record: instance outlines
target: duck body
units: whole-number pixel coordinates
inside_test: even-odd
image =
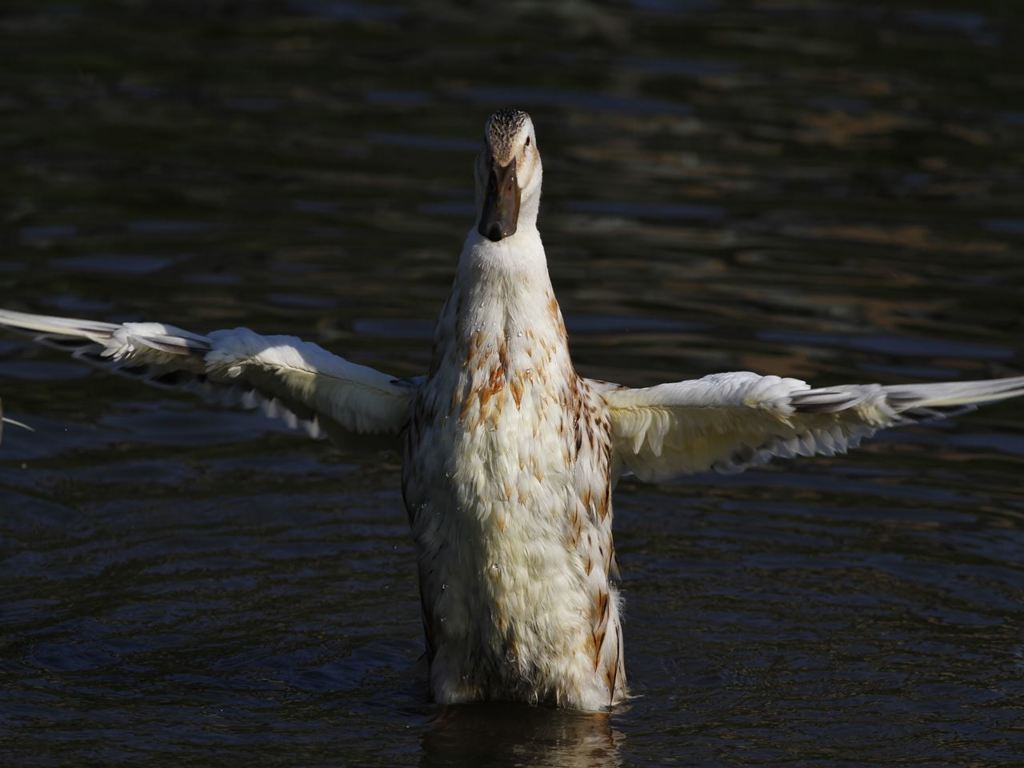
[[[437,325],[431,372],[414,399],[404,447],[403,491],[416,546],[432,696],[443,704],[477,700],[515,700],[593,710],[616,703],[626,692],[612,534],[610,428],[602,397],[572,366],[562,317],[548,276],[543,246],[535,226],[521,226],[515,234],[494,243],[473,230],[466,241],[451,292]]]
[[[489,117],[475,168],[477,220],[463,244],[452,288],[437,325],[428,376],[403,381],[291,336],[263,336],[242,328],[200,334],[162,323],[116,323],[0,310],[0,327],[28,332],[87,361],[163,387],[174,386],[225,403],[258,408],[346,445],[389,445],[403,450],[402,489],[416,546],[431,695],[438,703],[509,700],[591,711],[606,709],[627,697],[612,523],[611,487],[621,474],[656,483],[699,471],[737,472],[782,458],[844,453],[881,429],[963,413],[980,405],[1024,396],[1024,377],[912,384],[850,384],[814,388],[798,379],[738,370],[636,389],[582,378],[574,370],[537,223],[543,170],[532,122],[525,112],[504,109]]]

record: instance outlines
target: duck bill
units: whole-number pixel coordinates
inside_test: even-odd
[[[516,232],[520,206],[521,192],[518,185],[516,170],[516,161],[514,158],[508,165],[503,167],[493,163],[490,171],[478,229],[479,233],[493,242],[497,242]]]

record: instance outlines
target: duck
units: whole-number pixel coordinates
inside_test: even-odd
[[[416,553],[430,697],[440,704],[507,700],[593,712],[606,711],[629,698],[622,631],[623,606],[613,535],[613,489],[623,475],[654,482],[707,471],[733,473],[783,458],[841,454],[884,428],[940,418],[1024,394],[1024,376],[989,380],[890,385],[872,384],[814,387],[799,379],[742,371],[636,388],[579,376],[571,358],[564,319],[551,282],[538,225],[543,169],[533,121],[524,110],[504,109],[488,117],[474,171],[476,216],[462,247],[449,294],[437,322],[429,371],[409,380],[360,365],[293,336],[261,335],[242,327],[201,334],[154,322],[113,323],[0,310],[0,326],[29,333],[82,359],[154,385],[189,390],[225,403],[261,408],[318,437],[391,444],[402,456],[401,488]]]

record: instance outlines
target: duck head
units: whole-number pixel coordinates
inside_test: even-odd
[[[511,109],[494,112],[485,124],[483,148],[477,158],[475,174],[478,216],[477,227],[479,234],[493,242],[497,242],[514,234],[521,223],[535,224],[539,203],[542,169],[532,121],[526,112]]]

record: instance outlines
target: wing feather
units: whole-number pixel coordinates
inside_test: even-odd
[[[0,325],[33,333],[39,342],[66,350],[79,358],[121,374],[138,378],[152,385],[195,392],[218,404],[262,409],[267,415],[284,419],[291,427],[304,426],[312,436],[328,435],[337,440],[345,440],[347,434],[397,436],[406,421],[414,386],[371,368],[348,361],[313,344],[291,336],[262,336],[244,328],[216,331],[204,336],[162,323],[112,323],[35,315],[0,309]]]
[[[34,431],[32,427],[22,422],[10,418],[3,415],[3,405],[1,400],[0,402],[0,443],[2,443],[3,437],[4,424],[9,424],[30,431]]]
[[[601,382],[592,383],[605,399],[610,412],[614,454],[619,467],[643,480],[654,481],[707,470],[728,473],[767,463],[771,458],[842,454],[882,428],[950,415],[973,409],[976,405],[1024,395],[1024,377],[977,381],[884,386],[877,384],[813,388],[801,380],[736,371],[642,389],[631,389]]]

